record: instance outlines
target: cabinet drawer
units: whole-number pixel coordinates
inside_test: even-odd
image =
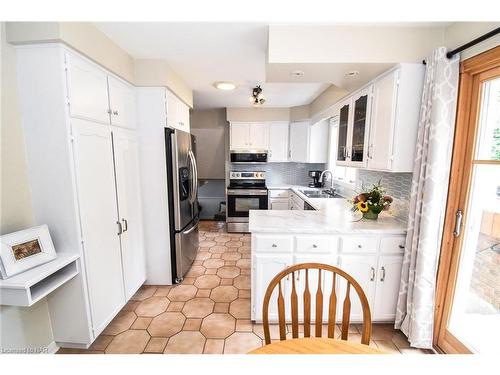
[[[339,240],[337,236],[310,236],[304,235],[302,236],[296,236],[296,241],[295,252],[306,252],[329,253],[338,252],[338,240]]]
[[[406,236],[390,236],[386,237],[382,237],[380,243],[380,249],[381,253],[403,253],[405,248]]]
[[[270,189],[269,192],[270,197],[273,198],[287,198],[288,200],[289,194],[289,190],[274,190]]]
[[[292,252],[293,246],[293,237],[284,235],[254,235],[252,239],[253,243],[252,246],[255,251],[260,252]]]
[[[378,245],[379,241],[379,236],[349,236],[342,238],[342,252],[357,253],[363,252],[364,253],[372,253],[377,252]]]

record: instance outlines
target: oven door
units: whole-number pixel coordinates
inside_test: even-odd
[[[268,192],[264,189],[227,189],[227,215],[228,219],[233,218],[233,219],[244,218],[248,219],[250,210],[268,210]]]

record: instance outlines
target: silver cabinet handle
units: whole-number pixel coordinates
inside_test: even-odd
[[[455,227],[453,233],[453,234],[455,237],[459,237],[461,233],[461,227],[463,216],[462,210],[460,209],[458,209],[456,213]]]
[[[113,111],[113,114],[117,116],[118,116],[118,111]]]
[[[313,248],[317,248],[317,245],[315,244],[312,245]]]
[[[276,244],[272,244],[272,247],[275,248],[278,246]]]
[[[357,245],[358,248],[362,248],[362,245],[360,244]]]
[[[381,267],[382,275],[382,276],[380,280],[382,283],[385,279],[386,273],[385,268],[384,266]]]
[[[397,246],[401,249],[404,249],[405,247],[405,246],[400,244],[400,245]]]
[[[371,267],[371,276],[370,281],[374,281],[375,277],[375,271],[374,267]]]
[[[367,152],[367,157],[370,159],[372,159],[372,154],[371,156],[370,149],[372,148],[373,144],[369,144],[371,145],[368,145]]]
[[[121,236],[120,235],[124,232],[123,231],[122,225],[120,221],[115,222],[117,223],[118,227],[118,231],[117,235]]]
[[[127,220],[122,218],[123,226],[124,224],[123,232],[129,231],[128,230],[128,222]]]

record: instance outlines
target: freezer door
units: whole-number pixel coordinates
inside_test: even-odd
[[[198,228],[199,221],[197,217],[191,226],[190,224],[184,231],[175,234],[176,248],[176,268],[177,270],[176,281],[179,282],[189,270],[196,257],[199,245]]]
[[[174,216],[175,222],[175,231],[181,231],[196,217],[194,208],[193,197],[194,188],[196,183],[195,176],[195,170],[192,163],[193,158],[191,148],[191,134],[176,130],[171,136],[173,156],[172,154],[172,160],[174,199],[175,212]]]

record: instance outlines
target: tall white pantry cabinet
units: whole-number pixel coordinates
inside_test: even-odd
[[[57,253],[77,253],[81,255],[79,266],[80,273],[63,288],[59,288],[47,297],[54,337],[57,344],[64,347],[88,347],[145,281],[145,265],[137,138],[136,134],[135,93],[132,86],[61,44],[43,44],[17,47],[19,91],[35,223],[48,225]]]

